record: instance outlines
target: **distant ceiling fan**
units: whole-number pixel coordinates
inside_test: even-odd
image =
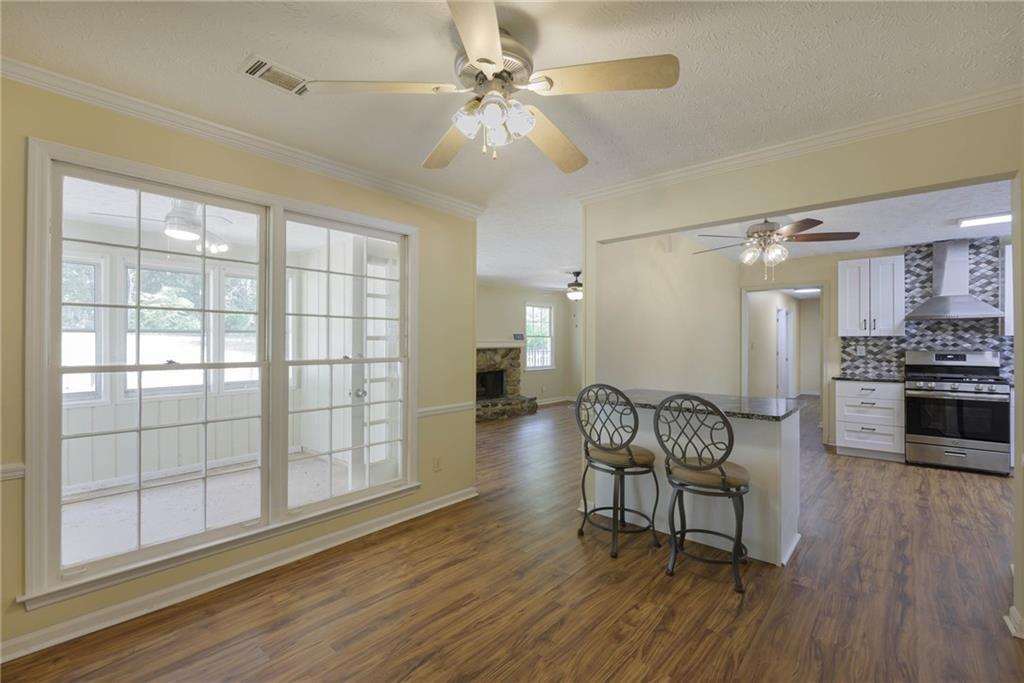
[[[565,173],[575,172],[587,164],[588,158],[536,106],[523,104],[512,97],[519,91],[530,91],[546,96],[611,91],[670,88],[678,82],[679,64],[675,55],[667,54],[584,64],[534,71],[531,53],[498,25],[494,2],[460,1],[449,0],[448,5],[464,49],[455,59],[455,75],[459,84],[374,81],[309,80],[305,84],[307,94],[390,93],[419,94],[475,93],[452,117],[452,125],[423,163],[423,167],[433,169],[446,167],[465,143],[484,131],[482,152],[492,151],[492,158],[497,158],[497,149],[525,136]]]
[[[746,239],[737,236],[704,234],[698,236],[710,238],[739,239],[744,241],[720,247],[696,251],[694,255],[742,246],[745,247],[739,258],[746,265],[753,265],[759,260],[763,261],[765,268],[765,279],[769,278],[767,272],[787,259],[789,252],[783,242],[816,242],[853,240],[860,236],[860,232],[840,232],[807,234],[803,233],[822,224],[821,220],[806,218],[780,227],[779,223],[770,221],[766,218],[762,222],[751,225],[747,230]]]

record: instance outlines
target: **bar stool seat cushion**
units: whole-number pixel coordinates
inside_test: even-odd
[[[694,470],[683,467],[673,462],[671,466],[671,478],[685,484],[710,488],[724,489],[741,487],[749,484],[749,472],[743,466],[726,461],[722,466],[725,472],[724,482],[720,471],[717,467],[705,470]]]
[[[607,451],[599,449],[595,447],[590,447],[589,454],[591,459],[600,463],[613,467],[630,467],[629,456],[627,449],[621,449],[614,451]],[[649,467],[653,466],[655,457],[652,451],[643,447],[632,445],[628,449],[632,451],[633,459],[637,466],[644,467]]]

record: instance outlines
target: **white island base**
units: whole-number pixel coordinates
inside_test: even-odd
[[[777,416],[739,417],[728,414],[733,427],[735,441],[730,461],[744,466],[750,473],[750,491],[744,496],[745,508],[742,539],[751,558],[781,566],[787,562],[799,541],[798,522],[800,506],[800,443],[799,410],[797,406],[790,411],[779,409]],[[666,479],[665,456],[653,432],[653,409],[641,407],[642,399],[657,393],[666,396],[671,392],[635,390],[626,392],[638,407],[640,430],[634,442],[655,452],[655,471],[660,489],[660,498],[654,517],[657,531],[669,532],[668,513],[672,490]],[[687,492],[684,496],[688,527],[711,529],[733,536],[735,524],[733,508],[728,499],[694,495]],[[626,506],[650,514],[655,498],[654,481],[648,476],[625,476]],[[591,507],[612,505],[612,475],[592,470],[597,501],[589,501]],[[708,534],[688,534],[686,539],[731,552],[731,542]],[[793,406],[796,402],[776,399],[752,399]],[[633,524],[644,524],[639,518],[627,512],[626,521]],[[649,537],[638,534],[630,536],[640,542],[649,542]],[[714,395],[703,395],[725,409]]]

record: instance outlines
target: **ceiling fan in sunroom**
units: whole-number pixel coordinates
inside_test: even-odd
[[[454,112],[450,127],[423,163],[424,168],[445,168],[466,143],[481,138],[482,151],[497,159],[497,149],[525,137],[535,145],[563,172],[571,173],[587,165],[588,159],[564,133],[534,105],[524,104],[517,99],[519,92],[532,92],[544,96],[568,95],[612,91],[671,88],[678,81],[679,63],[674,55],[666,54],[535,70],[530,51],[499,26],[494,2],[448,1],[448,6],[464,49],[455,59],[456,84],[379,81],[306,80],[302,86],[301,94],[318,95],[361,93],[382,93],[438,95],[445,94],[472,94],[471,98]]]
[[[783,243],[790,242],[817,242],[853,240],[860,236],[860,232],[841,232],[802,234],[822,224],[821,220],[806,218],[783,226],[766,218],[762,222],[753,224],[748,228],[745,238],[740,236],[703,234],[698,237],[743,240],[734,244],[694,252],[694,255],[738,247],[745,247],[740,255],[740,261],[746,265],[753,265],[760,261],[764,263],[766,280],[770,269],[772,269],[787,259],[790,253]]]

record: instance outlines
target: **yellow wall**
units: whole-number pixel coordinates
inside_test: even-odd
[[[799,311],[798,378],[798,386],[800,394],[818,394],[821,390],[821,333],[820,318],[821,298],[800,300],[798,306]]]
[[[514,333],[525,333],[525,307],[528,303],[553,306],[554,370],[528,370],[523,367],[521,393],[541,400],[570,397],[575,398],[580,388],[577,367],[583,353],[580,346],[582,322],[576,319],[583,305],[568,300],[563,292],[503,285],[482,280],[477,283],[477,341],[511,340]]]
[[[603,242],[660,233],[674,229],[747,220],[866,199],[889,196],[995,178],[1016,178],[1013,204],[1015,253],[1024,249],[1024,229],[1021,222],[1024,185],[1024,105],[1018,104],[986,112],[973,114],[736,169],[683,179],[588,203],[584,208],[585,244],[585,269],[588,289],[600,292],[603,273],[598,270]],[[602,344],[595,320],[599,296],[585,298],[585,373],[587,382],[595,377]],[[1024,476],[1015,480],[1016,567],[1024,567]],[[1024,390],[1019,382],[1016,387],[1016,444],[1024,444]],[[1016,572],[1014,603],[1024,613],[1024,571]],[[834,329],[835,312],[826,306],[821,321],[827,335]],[[823,349],[830,367],[838,367],[837,346]],[[1024,377],[1024,355],[1017,344],[1017,377]],[[1015,275],[1022,277],[1022,259],[1015,259]],[[818,273],[832,283],[835,276],[821,268]],[[1015,303],[1020,317],[1024,306],[1024,296]],[[832,415],[822,417],[827,428]]]
[[[179,132],[7,80],[2,81],[2,222],[0,266],[0,324],[2,328],[0,443],[3,463],[23,462],[24,252],[25,248],[26,138],[37,137],[244,187],[412,225],[419,227],[419,407],[471,402],[473,398],[473,357],[475,341],[475,222],[299,169]],[[2,582],[0,596],[5,640],[222,568],[474,485],[475,441],[474,412],[470,410],[419,419],[420,490],[410,496],[367,508],[57,604],[27,612],[13,601],[24,587],[22,480],[9,480],[2,483]],[[433,456],[442,457],[442,472],[434,472],[429,464]],[[432,323],[443,318],[444,326]]]
[[[700,247],[682,235],[668,235],[598,246],[597,267],[601,275],[595,287],[589,279],[587,288],[599,304],[596,309],[597,373],[588,380],[608,383],[625,388],[649,388],[737,394],[740,386],[739,349],[740,321],[739,264],[716,254],[692,255]]]
[[[777,290],[748,292],[747,312],[748,320],[748,380],[746,394],[753,396],[773,397],[777,395],[778,357],[778,341],[776,312],[780,309],[789,311],[790,373],[789,381],[790,397],[798,393],[799,365],[799,312],[797,300]]]

